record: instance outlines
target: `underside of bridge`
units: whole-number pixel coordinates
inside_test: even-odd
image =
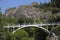
[[[42,29],[37,27],[25,27],[23,28],[18,30],[13,34],[21,32],[21,30],[23,30],[28,33],[28,37],[31,38],[33,38],[35,40],[46,40],[46,38],[49,34],[49,33]],[[20,35],[21,35],[21,34],[20,33]]]

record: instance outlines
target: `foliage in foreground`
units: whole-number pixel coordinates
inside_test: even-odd
[[[60,25],[58,26],[57,26],[54,28],[52,28],[52,32],[53,32],[58,36],[58,40],[60,40]]]
[[[22,29],[17,31],[13,34],[11,35],[13,36],[12,40],[30,40],[32,39],[28,37],[28,33],[25,31],[23,30],[25,29]]]

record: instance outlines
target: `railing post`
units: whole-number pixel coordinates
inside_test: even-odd
[[[19,24],[20,27],[18,28],[21,28],[21,25]]]
[[[46,23],[46,28],[48,31],[48,25]]]
[[[40,26],[42,27],[42,22],[40,23],[41,25]]]
[[[13,32],[14,30],[14,24],[13,26]]]
[[[8,25],[8,34],[9,32],[9,23]]]

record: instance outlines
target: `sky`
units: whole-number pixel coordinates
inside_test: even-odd
[[[49,2],[51,0],[0,0],[0,6],[2,13],[5,13],[5,10],[12,7],[16,7],[20,5],[28,5],[32,3],[32,2],[36,2],[40,3],[40,2],[44,3],[45,2]]]

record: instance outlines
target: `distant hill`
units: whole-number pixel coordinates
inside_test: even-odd
[[[31,5],[21,5],[17,7],[10,8],[5,11],[5,16],[10,16],[18,19],[19,17],[27,17],[32,19],[36,19],[36,18],[43,19],[44,21],[47,20],[49,17],[53,15],[53,16],[60,16],[60,11],[58,12],[56,10],[52,12],[52,10],[48,11],[50,9],[49,7],[51,6],[48,7],[45,7],[46,6],[46,4],[43,4],[43,6],[42,7],[45,7],[45,9],[39,8],[40,7],[39,5],[41,5],[36,2],[33,2]],[[51,8],[54,9],[51,7]],[[45,6],[44,5],[45,5]],[[47,8],[47,9],[46,8]],[[48,9],[49,8],[49,9]],[[46,9],[46,10],[45,10]],[[46,11],[47,10],[47,11]]]
[[[44,12],[44,11],[32,6],[32,5],[36,6],[37,4],[38,3],[34,2],[30,5],[22,5],[15,8],[11,8],[6,10],[5,13],[6,16],[15,16],[13,17],[24,16],[33,18],[37,17],[46,19],[44,18],[46,18],[51,15],[51,12]]]

